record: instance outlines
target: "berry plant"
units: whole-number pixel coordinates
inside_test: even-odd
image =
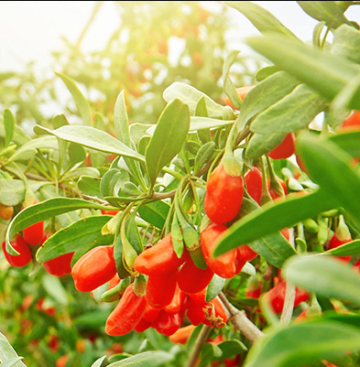
[[[167,367],[244,366],[249,367],[360,366],[360,239],[360,73],[360,26],[347,18],[346,11],[359,3],[350,1],[298,1],[299,9],[318,21],[311,44],[303,42],[269,12],[251,1],[226,1],[217,14],[186,2],[167,2],[183,13],[180,19],[169,17],[163,36],[159,29],[159,18],[154,14],[143,37],[156,44],[144,50],[137,34],[129,36],[128,49],[115,52],[108,82],[101,72],[100,57],[108,58],[119,39],[114,35],[103,52],[90,58],[88,67],[80,55],[69,49],[63,73],[56,73],[74,99],[77,108],[34,125],[32,138],[26,130],[15,100],[5,108],[0,126],[0,211],[3,254],[7,262],[2,278],[4,302],[25,285],[33,291],[24,297],[13,321],[21,320],[20,332],[44,362],[56,354],[56,367],[69,366],[115,367],[128,366]],[[224,11],[243,13],[263,35],[247,39],[247,44],[261,56],[254,56],[251,68],[237,50],[228,51],[211,25],[225,31]],[[167,64],[168,46],[166,36],[174,34],[190,43],[183,53],[190,57],[191,67]],[[2,364],[24,367],[27,361],[18,358],[16,338],[1,334],[0,360]],[[122,11],[131,14],[123,26],[132,18],[145,23],[150,4],[123,2]],[[210,41],[215,39],[226,56],[218,69],[220,58]],[[93,87],[104,97],[94,102],[85,97]],[[157,82],[161,70],[168,70],[161,83]],[[121,82],[115,77],[118,70],[125,72]],[[188,24],[180,22],[190,12]],[[169,8],[163,4],[157,16]],[[42,287],[35,287],[40,278]]]

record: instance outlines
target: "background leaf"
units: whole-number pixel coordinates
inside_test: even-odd
[[[9,145],[13,138],[15,130],[15,120],[14,116],[11,111],[12,110],[6,109],[5,110],[3,115],[3,119],[5,134],[5,147],[7,147]]]
[[[360,32],[352,26],[350,26],[343,24],[334,32],[334,38],[333,42],[331,46],[331,53],[344,57],[351,61],[356,63],[360,63]]]
[[[164,227],[166,218],[170,209],[170,206],[164,202],[160,200],[141,206],[138,211],[141,218],[157,227],[157,228],[161,229]]]
[[[18,357],[17,353],[16,352],[6,338],[1,332],[0,334],[0,359],[3,363],[4,362],[11,360]],[[15,366],[13,367],[26,367],[24,363],[20,361],[13,365]]]
[[[135,356],[116,362],[112,363],[107,367],[157,367],[165,364],[166,363],[171,361],[174,357],[172,354],[160,351],[152,351],[148,352],[140,353]]]
[[[14,179],[15,180],[0,179],[0,202],[5,205],[9,206],[13,206],[23,202],[25,198],[25,187],[23,181]]]

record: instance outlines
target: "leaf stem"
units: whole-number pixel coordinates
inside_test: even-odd
[[[258,339],[264,335],[262,331],[246,317],[243,311],[240,311],[231,304],[227,299],[223,292],[219,292],[219,297],[227,310],[230,314],[229,320],[234,326],[238,330],[247,338],[252,342],[254,342]]]
[[[207,325],[203,325],[195,344],[195,345],[192,351],[186,367],[193,367],[196,365],[197,359],[199,355],[204,344],[205,344],[212,329],[212,327]]]

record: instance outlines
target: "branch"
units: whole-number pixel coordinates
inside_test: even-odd
[[[287,282],[286,286],[286,290],[284,304],[283,310],[280,319],[280,323],[285,325],[290,323],[292,317],[294,306],[296,289],[295,291],[295,285],[291,284],[292,283]],[[292,247],[294,247],[294,229],[290,227],[289,232],[289,241]]]
[[[196,365],[197,359],[199,355],[204,344],[205,344],[212,329],[212,327],[207,325],[203,325],[198,337],[197,338],[196,342],[189,359],[187,364],[186,367],[193,367]]]
[[[229,320],[234,326],[238,330],[247,338],[252,342],[255,342],[256,340],[264,335],[262,331],[246,317],[243,311],[240,311],[231,304],[227,299],[223,292],[220,292],[219,297],[230,314]]]

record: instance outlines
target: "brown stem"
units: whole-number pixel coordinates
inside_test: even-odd
[[[162,200],[167,198],[171,198],[175,196],[177,189],[175,189],[173,190],[165,193],[161,193],[153,192],[151,199],[156,200]]]
[[[47,181],[49,180],[45,178],[38,175],[34,174],[30,172],[26,172],[25,175],[27,177],[30,179],[32,179],[38,181]]]
[[[246,317],[243,311],[240,311],[231,304],[227,299],[223,292],[220,292],[219,297],[227,310],[230,314],[229,320],[234,326],[238,330],[247,338],[252,342],[255,342],[256,340],[264,335],[261,330]]]
[[[195,345],[192,351],[186,367],[193,367],[196,365],[197,359],[199,355],[204,344],[205,344],[212,329],[212,327],[207,325],[203,325],[195,344]]]
[[[251,132],[249,127],[246,127],[238,136],[236,140],[236,142],[235,146],[236,146],[250,134]]]
[[[110,204],[106,201],[98,198],[99,197],[90,196],[85,194],[81,194],[82,198],[86,200],[92,200],[97,202],[101,204],[102,205],[106,206]]]

